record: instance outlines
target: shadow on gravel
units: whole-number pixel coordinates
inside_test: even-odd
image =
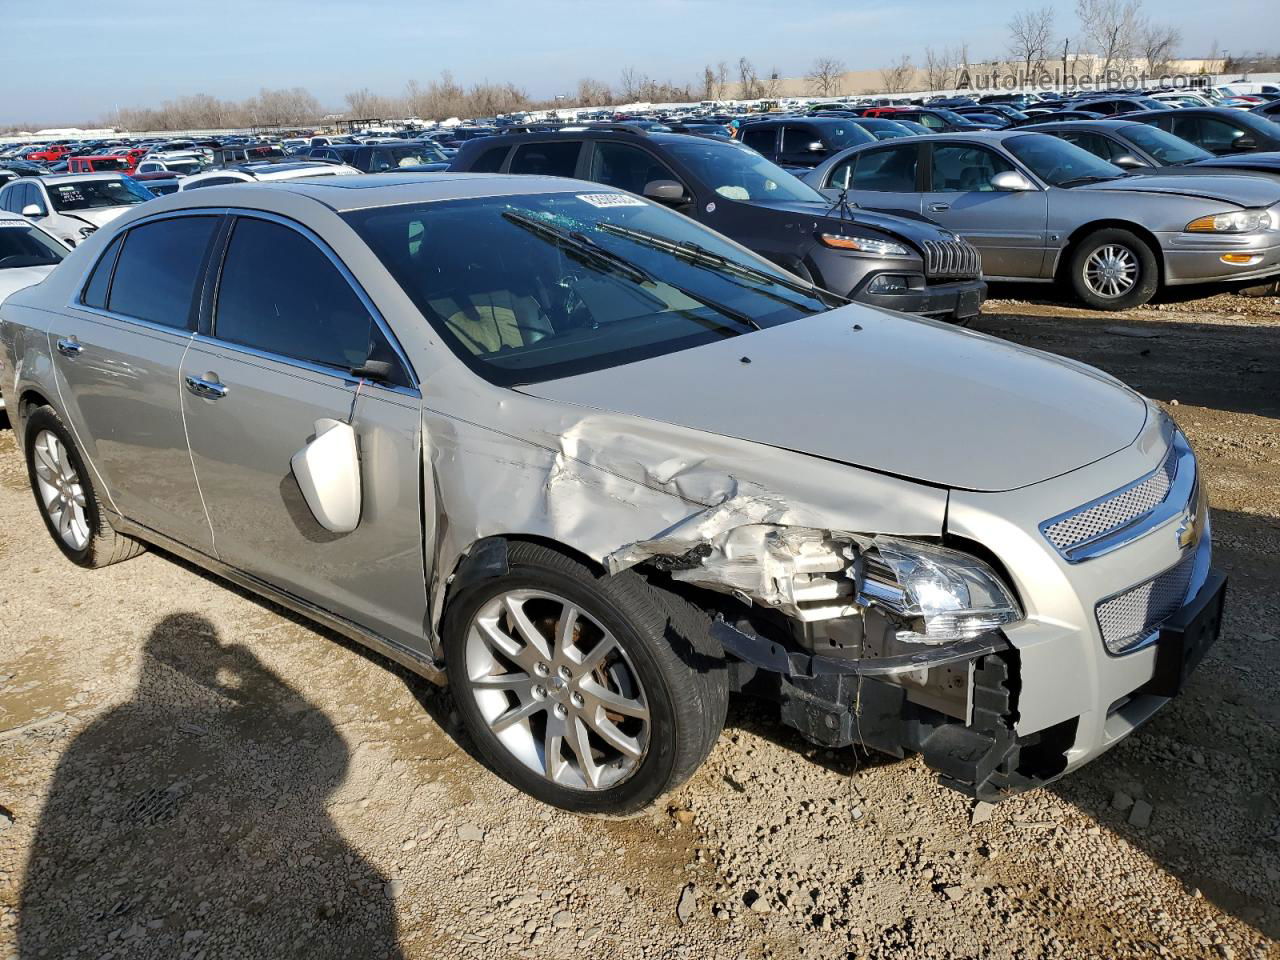
[[[1280,419],[1280,357],[1275,326],[1216,323],[1197,324],[1191,320],[1172,320],[1169,314],[1154,314],[1149,321],[1137,321],[1124,314],[1113,316],[1063,307],[1063,314],[1025,314],[1015,307],[990,309],[972,322],[973,330],[1066,356],[1101,368],[1150,398]]]
[[[107,713],[79,734],[60,760],[39,823],[20,896],[17,957],[112,957],[281,956],[399,958],[396,918],[383,875],[345,842],[325,806],[347,772],[349,758],[345,744],[325,715],[242,646],[222,642],[213,626],[197,614],[165,616],[148,636],[133,699]]]

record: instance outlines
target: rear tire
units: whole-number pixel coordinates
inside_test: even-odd
[[[1105,228],[1089,234],[1078,243],[1072,252],[1068,266],[1068,279],[1077,298],[1094,309],[1111,311],[1127,309],[1147,303],[1155,294],[1159,286],[1159,267],[1155,253],[1146,242],[1130,231],[1118,228]]]
[[[81,567],[100,568],[131,558],[143,552],[145,548],[141,543],[114,530],[108,522],[91,476],[70,432],[51,407],[43,406],[33,411],[24,424],[24,446],[29,478],[39,511],[52,538],[67,558]]]
[[[632,570],[613,576],[595,573],[580,562],[542,545],[514,541],[508,548],[509,574],[474,584],[450,600],[443,627],[446,667],[457,710],[480,753],[501,777],[536,799],[576,813],[627,814],[640,811],[688,778],[705,759],[723,727],[729,690],[723,652],[705,630],[706,616],[682,598],[656,589]],[[613,649],[597,660],[598,649]]]

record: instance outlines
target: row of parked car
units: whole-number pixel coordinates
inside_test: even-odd
[[[638,117],[616,122],[468,125],[483,135],[461,137],[451,149],[425,138],[315,136],[277,143],[174,141],[74,156],[68,162],[125,156],[134,164],[133,174],[49,174],[15,178],[0,190],[0,210],[23,216],[72,246],[115,215],[162,192],[179,192],[235,183],[374,173],[413,176],[476,172],[571,177],[618,187],[681,211],[801,277],[843,297],[894,309],[963,321],[977,313],[990,280],[1059,284],[1093,308],[1121,309],[1147,302],[1163,285],[1257,281],[1280,271],[1280,125],[1257,112],[1225,107],[1155,106],[1111,119],[1072,119],[1081,100],[1037,101],[1055,107],[998,125],[969,122],[954,99],[948,105],[821,106],[807,113],[731,116]],[[986,110],[1031,106],[1012,94],[1007,101],[973,105]]]

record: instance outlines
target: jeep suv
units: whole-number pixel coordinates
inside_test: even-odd
[[[629,125],[604,128],[504,135],[466,142],[451,165],[452,172],[495,172],[573,177],[618,187],[670,207],[715,230],[808,281],[846,298],[901,311],[963,319],[976,315],[987,291],[976,249],[927,220],[863,210],[829,200],[752,149],[737,143],[672,133],[647,133]]]

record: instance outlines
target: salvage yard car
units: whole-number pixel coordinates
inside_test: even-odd
[[[490,175],[382,175],[230,186],[157,198],[87,240],[41,284],[15,293],[0,309],[0,370],[38,509],[61,552],[82,567],[105,567],[155,544],[345,634],[431,679],[447,679],[470,737],[498,773],[533,796],[573,811],[639,810],[693,773],[717,739],[731,690],[776,698],[783,721],[824,746],[919,752],[949,786],[989,801],[1054,779],[1108,750],[1176,694],[1219,631],[1225,579],[1211,568],[1210,522],[1195,455],[1159,407],[1097,370],[950,326],[835,299],[694,222],[632,193],[572,179]]]
[[[0,191],[0,210],[19,214],[37,223],[44,229],[70,245],[76,245],[102,226],[132,207],[151,199],[153,195],[130,178],[119,174],[72,174],[19,179],[6,184]]]
[[[970,134],[932,135],[853,148],[830,158],[805,177],[806,182],[832,197],[844,194],[862,207],[927,216],[979,248],[987,279],[1045,282],[1062,281],[1088,306],[1106,310],[1126,309],[1148,302],[1162,286],[1265,278],[1280,272],[1280,186],[1250,176],[1137,176],[1055,136],[1018,129]]]

